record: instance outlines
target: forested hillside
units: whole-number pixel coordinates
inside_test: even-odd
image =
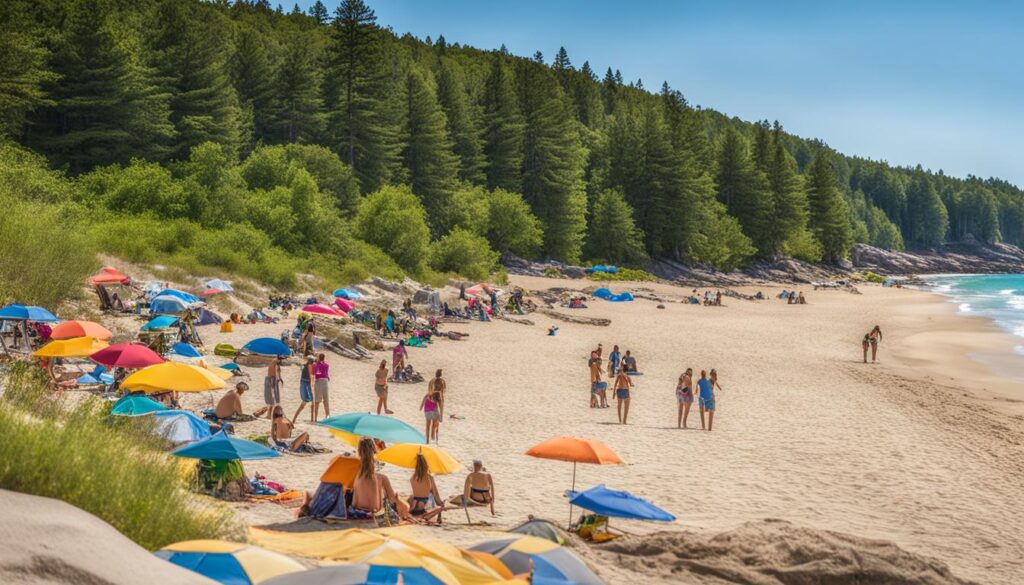
[[[0,133],[8,142],[0,153],[0,200],[9,209],[31,204],[76,227],[98,249],[147,260],[162,258],[244,272],[287,286],[294,271],[313,265],[355,276],[366,271],[487,275],[500,254],[641,265],[652,256],[731,267],[778,254],[831,262],[844,258],[855,241],[892,249],[933,246],[967,238],[1024,244],[1024,192],[999,179],[962,178],[840,155],[822,142],[789,135],[778,122],[747,123],[688,103],[680,89],[624,78],[618,70],[599,71],[565,53],[527,58],[450,43],[443,37],[420,39],[384,28],[364,0],[345,0],[334,13],[318,2],[307,14],[258,1],[142,0],[8,0],[0,5]]]

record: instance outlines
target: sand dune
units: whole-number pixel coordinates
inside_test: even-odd
[[[440,443],[462,462],[481,457],[498,482],[498,518],[475,509],[473,518],[499,529],[513,526],[532,513],[565,522],[569,511],[562,494],[571,482],[571,465],[524,456],[531,445],[556,435],[571,434],[601,439],[619,452],[628,465],[578,468],[578,488],[603,483],[647,497],[680,517],[670,528],[712,534],[766,518],[781,518],[803,526],[892,541],[907,550],[939,559],[960,576],[988,583],[1016,583],[1024,573],[1024,505],[1019,484],[1024,465],[1022,426],[1012,385],[946,344],[930,349],[927,335],[954,336],[969,332],[994,350],[1012,348],[1013,339],[953,314],[951,307],[922,292],[868,287],[861,296],[837,291],[807,292],[810,305],[732,300],[720,308],[667,303],[664,310],[649,300],[617,304],[597,301],[580,315],[611,319],[609,327],[565,323],[539,313],[530,316],[534,326],[503,322],[458,324],[470,337],[462,342],[439,340],[427,349],[411,349],[411,363],[424,374],[443,367],[449,383],[448,412],[466,417],[442,423]],[[637,378],[629,426],[618,426],[614,409],[589,410],[586,357],[598,342],[637,353],[643,376]],[[719,369],[723,390],[713,433],[676,429],[675,379],[685,367]],[[332,355],[332,412],[368,411],[376,405],[372,384],[376,361],[356,362]],[[330,455],[306,457],[288,456],[248,466],[293,488],[314,489]],[[392,385],[392,406],[397,416],[421,428],[423,417],[417,410],[425,385]],[[876,322],[886,331],[879,365],[861,365],[859,339]],[[207,345],[225,341],[240,345],[254,336],[279,334],[285,325],[239,326],[233,334],[205,333]],[[287,521],[291,510],[270,504],[241,504],[238,511],[252,524]],[[460,510],[442,536],[456,543],[482,539],[481,527],[466,528]],[[288,368],[283,399],[289,417],[298,405],[297,368]],[[339,451],[345,447],[303,417],[297,426]],[[516,277],[513,281],[530,289],[588,283]],[[682,296],[678,288],[660,285],[624,285],[615,289],[643,286],[666,298]],[[255,378],[249,403],[254,410],[262,401],[262,372],[252,371]],[[269,433],[269,422],[239,424],[239,435]],[[462,474],[438,478],[443,493],[461,489]],[[623,521],[617,525],[637,534],[667,527]],[[408,471],[388,468],[393,483],[407,493]],[[209,405],[209,397],[189,397],[191,406]],[[555,338],[544,335],[551,323],[561,327]],[[689,424],[699,427],[694,411]]]

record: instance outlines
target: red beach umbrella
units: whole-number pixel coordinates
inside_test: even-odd
[[[165,362],[163,358],[144,345],[132,343],[119,343],[101,350],[90,356],[92,360],[104,366],[134,369],[142,368]]]

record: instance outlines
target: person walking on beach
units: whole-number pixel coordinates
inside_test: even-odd
[[[376,413],[380,416],[382,409],[387,414],[394,414],[387,406],[388,390],[388,369],[386,360],[381,360],[380,365],[375,374],[375,392],[378,398]]]
[[[280,390],[282,379],[282,374],[281,370],[284,357],[279,355],[270,362],[264,382],[264,393],[265,403],[268,408],[267,417],[269,420],[272,416],[274,407],[280,404]]]
[[[676,394],[678,405],[678,411],[677,428],[686,429],[688,414],[694,399],[692,387],[692,368],[688,368],[679,378],[676,389]]]
[[[701,428],[710,431],[712,430],[715,407],[714,394],[713,390],[714,386],[711,380],[707,379],[707,372],[702,370],[698,381],[699,397],[699,408],[701,420]],[[705,412],[707,415],[707,421],[705,425]]]
[[[420,410],[424,412],[426,427],[426,432],[425,434],[428,445],[432,441],[437,442],[438,429],[441,416],[440,408],[441,394],[428,388],[428,392],[424,396],[421,402]]]
[[[408,355],[404,340],[399,340],[399,343],[392,349],[392,363],[393,379],[398,380],[405,366],[405,360]]]
[[[307,356],[302,368],[300,375],[299,394],[300,392],[300,404],[292,420],[298,422],[299,416],[305,407],[313,402],[312,382],[314,378],[314,358],[311,356]],[[311,422],[315,422],[313,415],[312,407],[310,407],[311,415]]]
[[[630,401],[630,388],[634,385],[629,375],[624,371],[620,371],[616,377],[614,386],[617,403],[617,407],[618,417],[620,424],[627,424]]]
[[[446,394],[446,382],[443,378],[443,371],[439,368],[435,373],[435,378],[428,382],[428,393],[432,393],[436,392],[439,396],[439,409],[440,419],[443,419]]]
[[[317,360],[314,365],[314,399],[312,409],[312,419],[314,423],[318,420],[319,412],[319,407],[322,403],[325,418],[330,416],[329,407],[329,383],[330,379],[329,370],[329,365],[326,361],[325,354],[322,353],[318,355]]]
[[[871,334],[869,333],[864,335],[862,342],[863,356],[863,363],[867,364],[868,360],[868,353],[871,343]]]
[[[872,362],[875,362],[877,358],[877,352],[878,346],[882,338],[882,333],[880,329],[879,325],[875,325],[869,334],[870,340],[871,349],[872,357]]]
[[[601,361],[596,350],[591,355],[589,362],[591,387],[591,400],[590,404],[591,408],[607,408],[606,389],[606,384],[602,380],[602,372]]]

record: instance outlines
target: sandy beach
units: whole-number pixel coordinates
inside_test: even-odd
[[[450,523],[442,529],[419,529],[457,544],[479,541],[487,531],[514,527],[530,514],[564,523],[569,515],[563,492],[570,487],[572,464],[529,458],[523,452],[540,441],[562,434],[598,438],[616,450],[628,465],[578,468],[577,488],[602,483],[646,497],[679,517],[673,525],[618,521],[615,525],[633,534],[680,529],[712,534],[763,518],[783,518],[797,525],[883,539],[947,563],[958,576],[984,583],[1015,583],[1024,575],[1024,502],[1019,481],[1024,468],[1024,397],[1021,381],[1001,378],[991,367],[966,355],[983,350],[1006,360],[1016,341],[982,320],[955,315],[955,307],[928,292],[863,286],[861,296],[839,291],[805,291],[809,305],[789,305],[773,298],[781,287],[763,287],[770,300],[754,302],[727,298],[723,308],[639,300],[628,304],[596,301],[573,315],[612,319],[608,327],[565,323],[535,312],[532,326],[504,321],[459,323],[448,327],[471,334],[462,341],[438,340],[427,349],[411,348],[409,361],[425,376],[442,367],[448,382],[447,413],[465,418],[441,423],[440,444],[464,464],[481,457],[496,480],[498,516],[475,509],[472,518],[490,525],[467,527],[461,509],[445,517]],[[615,409],[588,409],[587,356],[599,344],[633,351],[643,375],[636,377],[629,426],[617,425]],[[696,409],[690,413],[690,430],[676,429],[675,380],[684,369],[718,369],[722,386],[713,432],[701,432]],[[373,374],[378,360],[357,362],[330,353],[332,414],[374,409]],[[313,490],[332,455],[287,456],[246,466],[293,489]],[[396,416],[422,429],[424,416],[417,410],[426,384],[392,384],[390,404]],[[291,321],[276,325],[241,325],[228,335],[204,328],[207,347],[224,341],[238,346],[257,336],[277,336]],[[292,509],[268,503],[234,505],[245,522],[257,525],[290,521]],[[860,338],[877,322],[885,333],[878,364],[861,364]],[[612,290],[641,290],[673,302],[689,292],[674,286],[644,283],[616,283]],[[529,290],[592,287],[592,282],[513,277],[512,282]],[[609,583],[630,578],[630,571],[614,567],[615,556],[597,551],[589,556]],[[282,402],[289,417],[298,406],[298,367],[287,368]],[[348,449],[323,429],[309,423],[307,410],[296,426],[338,453]],[[253,378],[245,406],[251,411],[262,405],[262,370],[248,369]],[[462,472],[437,479],[444,496],[461,491]],[[399,492],[408,493],[409,470],[385,468]],[[269,421],[238,424],[238,436],[269,433]],[[651,568],[644,573],[645,582],[671,581],[671,574]],[[209,406],[207,394],[186,397],[187,407]],[[560,326],[556,337],[545,335],[551,324]]]

